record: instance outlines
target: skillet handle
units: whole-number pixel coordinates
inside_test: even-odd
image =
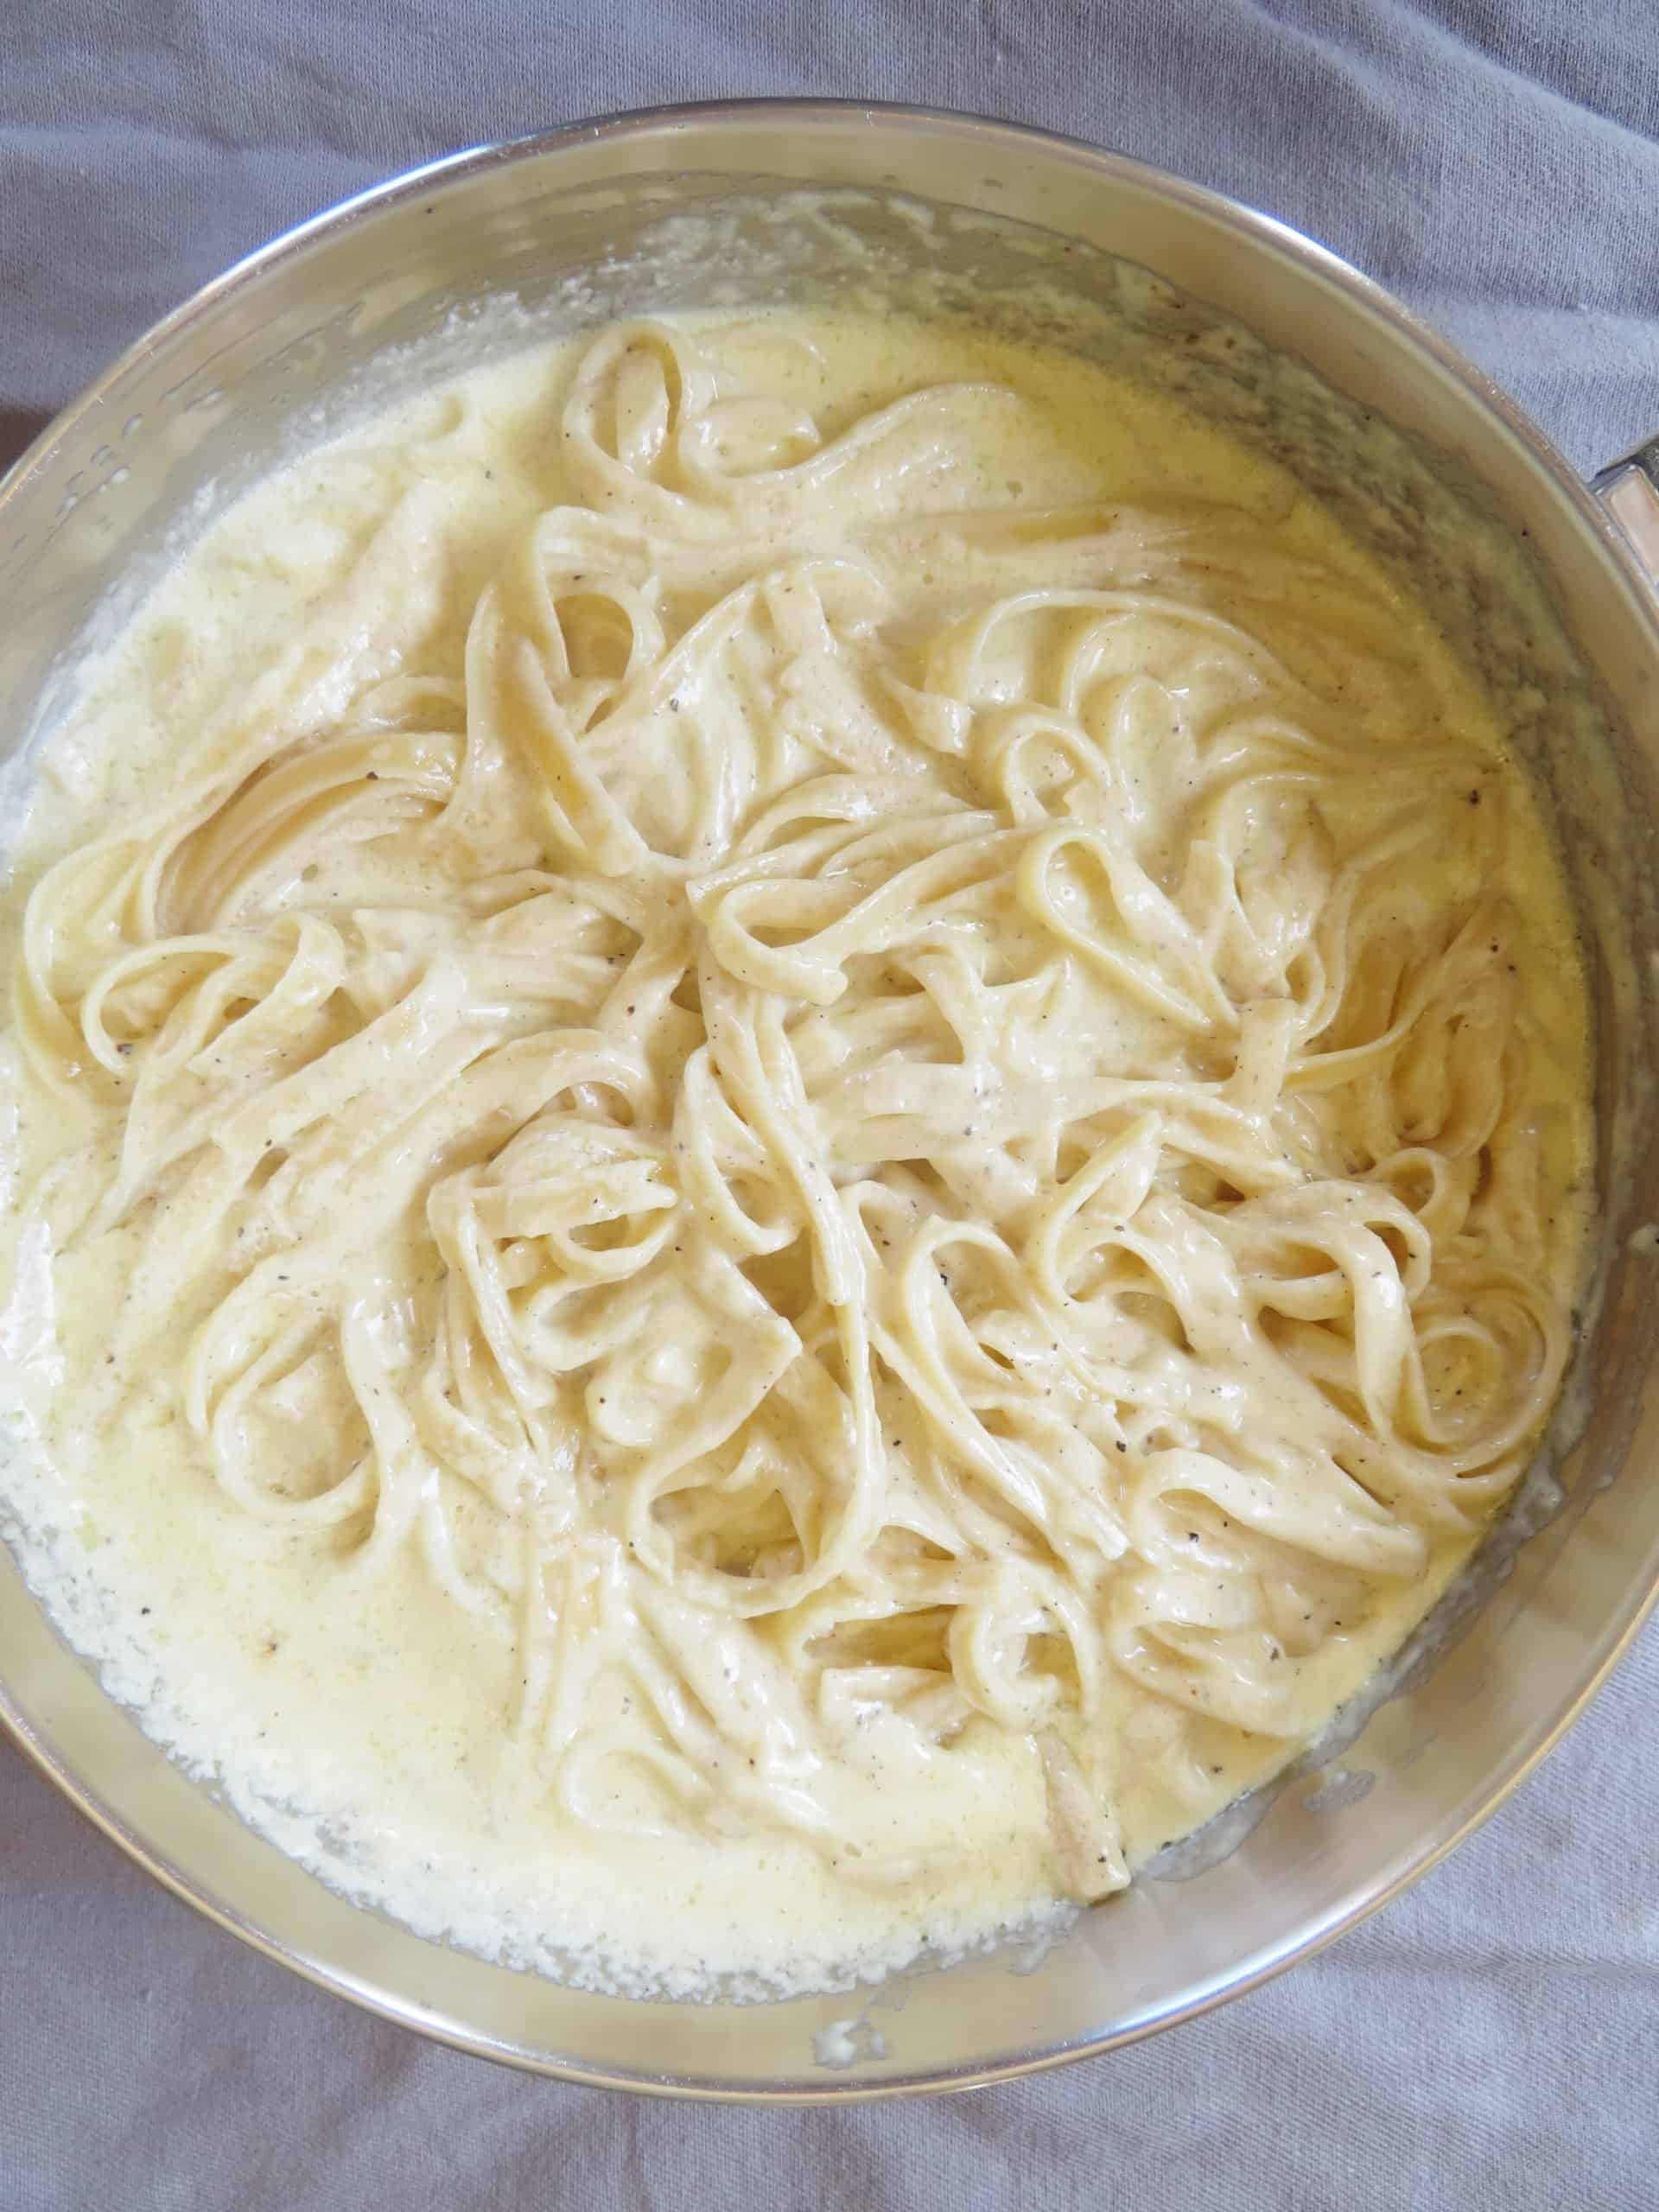
[[[1592,480],[1592,489],[1630,544],[1652,585],[1659,590],[1659,435],[1599,474]]]

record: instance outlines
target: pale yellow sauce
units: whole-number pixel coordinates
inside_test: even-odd
[[[321,1872],[423,1929],[626,1989],[811,1986],[1031,1924],[1065,1895],[1035,1738],[976,1713],[942,1746],[880,1720],[828,1783],[841,1841],[833,1847],[748,1817],[645,1836],[587,1827],[560,1807],[535,1735],[516,1731],[522,1655],[439,1592],[412,1545],[359,1573],[340,1534],[266,1526],[227,1497],[180,1410],[176,1363],[108,1372],[126,1294],[156,1216],[149,1200],[123,1223],[17,1274],[5,1344],[56,1473],[16,1484],[22,1518],[67,1524],[68,1552],[30,1554],[36,1588],[49,1605],[68,1553],[84,1553],[126,1654],[116,1685]],[[976,412],[963,449],[916,468],[888,512],[893,527],[943,510],[1230,510],[1208,606],[1239,620],[1330,701],[1340,696],[1345,656],[1377,752],[1433,737],[1478,760],[1484,804],[1504,806],[1502,887],[1515,906],[1529,1055],[1523,1111],[1539,1137],[1539,1246],[1565,1312],[1579,1265],[1578,1187],[1589,1141],[1584,1000],[1561,877],[1536,808],[1482,700],[1421,607],[1382,577],[1287,477],[1205,424],[1065,355],[1014,346],[959,327],[822,316],[755,321],[702,334],[730,385],[784,394],[830,439],[875,409],[944,379],[982,378],[1022,395],[1023,406]],[[556,424],[570,359],[558,350],[527,353],[406,406],[258,488],[166,580],[49,747],[2,918],[10,966],[27,896],[48,862],[162,799],[194,750],[308,620],[338,599],[374,532],[410,486],[425,486],[422,575],[388,614],[396,648],[372,668],[377,635],[324,719],[365,683],[399,670],[458,678],[474,603],[537,514],[569,494]],[[1403,1582],[1374,1579],[1305,1652],[1284,1643],[1294,1725],[1249,1733],[1109,1669],[1111,1820],[1131,1866],[1268,1775],[1376,1672],[1459,1567],[1478,1530],[1429,1528],[1420,1571]],[[73,1145],[112,1146],[120,1124],[55,1101],[10,1062],[8,1152],[22,1192]],[[416,892],[423,865],[412,849],[354,846],[310,880],[318,910]],[[1240,545],[1268,572],[1314,563],[1323,581],[1240,609]],[[332,1446],[301,1408],[290,1446],[310,1483]],[[1113,1051],[1131,1058],[1156,1041],[1143,1009],[1125,1007]],[[594,1688],[593,1713],[622,1722],[629,1691],[620,1680]],[[280,1485],[281,1421],[261,1418],[265,1477]],[[1347,589],[1368,611],[1347,631],[1324,620]],[[975,555],[956,544],[957,587],[972,595]]]

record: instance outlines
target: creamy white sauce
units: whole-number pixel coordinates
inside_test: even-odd
[[[821,315],[665,327],[520,356],[399,410],[258,489],[162,585],[48,750],[3,921],[12,949],[44,868],[94,837],[128,836],[35,906],[32,1069],[8,1058],[5,1152],[14,1286],[0,1344],[45,1450],[8,1476],[30,1580],[149,1725],[324,1877],[429,1933],[603,1986],[683,1993],[826,1986],[1043,1923],[1203,1821],[1303,1744],[1421,1618],[1526,1461],[1565,1357],[1589,1139],[1584,998],[1562,884],[1531,793],[1434,626],[1284,476],[1198,421],[1077,360],[944,325]],[[582,1033],[548,1109],[517,1060],[489,1127],[443,1117],[494,1051],[532,1055],[550,1029]],[[291,1112],[272,1100],[375,1024],[372,1075]],[[488,1402],[468,1444],[421,1372],[455,1372],[462,1331]],[[730,996],[705,1099],[684,1070],[714,1016],[693,976]],[[942,1219],[995,1232],[902,1273]],[[632,1243],[651,1252],[620,1291],[582,1272]],[[775,1219],[793,1233],[736,1262],[731,1239]],[[878,1332],[867,1433],[852,1375]],[[699,1484],[673,1456],[702,1423]],[[561,920],[564,883],[601,899]]]

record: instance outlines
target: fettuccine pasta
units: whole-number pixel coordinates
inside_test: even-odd
[[[176,741],[175,764],[47,871],[27,899],[12,1014],[28,1096],[61,1134],[29,1215],[68,1268],[112,1253],[121,1294],[58,1396],[58,1423],[112,1441],[144,1419],[342,1613],[391,1578],[493,1658],[504,1689],[475,1728],[517,1745],[539,1833],[700,1848],[779,1839],[872,1893],[920,1895],[941,1853],[872,1827],[870,1789],[924,1790],[995,1751],[1027,1802],[1039,1890],[1086,1902],[1123,1886],[1135,1860],[1304,1742],[1351,1680],[1322,1663],[1387,1620],[1396,1640],[1517,1481],[1568,1360],[1585,1145],[1581,988],[1530,793],[1387,585],[1335,544],[1205,495],[1126,502],[1076,460],[1073,494],[1054,496],[1065,435],[1029,391],[974,372],[813,411],[778,364],[823,361],[823,334],[643,321],[606,328],[560,358],[524,506],[479,555],[454,518],[489,473],[489,423],[461,397],[407,448],[369,451],[357,531],[316,603]],[[1165,1794],[1159,1834],[1132,1816],[1147,1770]]]

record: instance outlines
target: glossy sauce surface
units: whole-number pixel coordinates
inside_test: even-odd
[[[1306,1742],[1421,1618],[1524,1465],[1566,1360],[1590,1133],[1583,990],[1560,874],[1529,786],[1433,626],[1282,475],[1200,422],[1078,361],[949,326],[823,315],[632,327],[520,356],[414,402],[260,487],[166,582],[48,749],[3,918],[20,983],[5,1076],[14,1281],[3,1342],[46,1462],[12,1478],[33,1581],[150,1725],[324,1877],[433,1934],[624,1990],[810,1987],[979,1942],[1109,1892]]]

